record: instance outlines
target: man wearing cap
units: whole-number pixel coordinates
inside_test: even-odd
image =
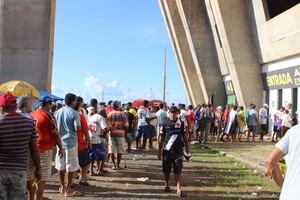
[[[109,137],[109,153],[111,156],[113,164],[113,170],[117,170],[121,169],[120,167],[120,163],[122,158],[122,154],[124,154],[124,138],[127,133],[129,124],[127,118],[125,114],[119,110],[119,106],[117,101],[112,101],[111,105],[113,109],[107,116],[107,120],[110,122],[111,126],[111,131]],[[117,165],[115,162],[115,155],[114,153],[116,149],[117,151]]]
[[[0,140],[0,199],[27,199],[26,188],[26,183],[27,179],[26,168],[27,151],[29,147],[31,156],[36,167],[35,172],[36,181],[40,181],[42,176],[41,171],[40,159],[37,145],[36,144],[37,135],[34,123],[32,119],[23,116],[19,113],[16,112],[17,108],[16,98],[8,92],[6,92],[0,96],[0,131],[1,135]]]
[[[64,155],[64,151],[62,147],[62,143],[59,132],[58,132],[56,120],[54,116],[50,113],[52,106],[52,101],[51,97],[47,96],[42,96],[40,99],[40,108],[30,113],[35,121],[36,129],[38,134],[37,145],[39,147],[40,157],[42,169],[42,175],[43,173],[42,179],[37,185],[37,199],[42,199],[43,197],[44,189],[46,181],[50,181],[51,176],[52,149],[55,143],[59,151],[59,154],[62,158]]]
[[[63,157],[59,156],[59,148],[56,157],[55,166],[59,174],[61,187],[60,188],[60,193],[65,194],[66,197],[80,196],[82,194],[78,191],[75,191],[71,189],[73,175],[75,171],[79,170],[78,150],[78,146],[77,133],[80,133],[81,129],[80,118],[78,112],[74,110],[76,103],[76,95],[70,93],[65,95],[65,102],[66,106],[62,108],[55,113],[55,116],[57,120],[58,128],[62,141],[62,147],[65,151],[65,155]],[[65,185],[65,175],[67,172],[67,185]]]
[[[268,106],[267,104],[263,104],[263,106],[259,111],[259,120],[261,127],[261,129],[260,138],[259,138],[261,142],[263,142],[263,138],[268,132],[268,124],[267,126],[268,120],[268,111],[267,113]]]
[[[186,149],[186,153],[189,154],[188,138],[186,136],[184,129],[184,122],[180,120],[177,116],[179,112],[178,108],[172,105],[169,110],[169,118],[165,119],[162,126],[162,132],[160,133],[158,143],[159,141],[158,159],[163,158],[162,164],[163,168],[163,172],[165,177],[165,187],[164,192],[171,192],[170,185],[169,187],[170,174],[173,166],[173,174],[174,172],[177,188],[177,194],[180,198],[187,195],[181,191],[181,187],[180,176],[182,172],[183,152],[183,144],[185,144]]]

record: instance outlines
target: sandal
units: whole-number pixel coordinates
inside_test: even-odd
[[[171,191],[170,187],[168,186],[166,186],[164,190],[166,193],[170,193]]]
[[[177,196],[180,197],[186,197],[187,195],[187,194],[181,191],[179,191],[178,193],[177,191]]]
[[[79,185],[84,186],[89,186],[89,184],[86,180],[86,182],[79,181]]]
[[[98,172],[94,175],[99,176],[104,176],[104,173],[103,173],[99,171],[100,172]]]
[[[65,193],[65,197],[72,197],[81,196],[81,193],[78,191],[74,191],[71,193]]]
[[[65,188],[63,191],[62,188],[59,188],[59,193],[61,194],[65,194]]]

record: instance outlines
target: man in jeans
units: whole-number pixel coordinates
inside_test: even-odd
[[[59,148],[56,157],[55,166],[59,173],[61,187],[59,189],[61,194],[65,194],[66,197],[80,196],[82,194],[78,191],[75,191],[71,189],[73,173],[79,169],[78,150],[78,144],[77,135],[81,130],[80,118],[78,112],[74,110],[76,103],[76,95],[70,93],[65,96],[65,102],[66,106],[58,110],[55,114],[57,121],[58,126],[58,130],[60,134],[62,142],[62,147],[65,151],[65,155],[61,158],[59,154]],[[67,185],[65,185],[65,175],[67,172]]]
[[[33,120],[23,116],[19,113],[16,112],[17,108],[16,98],[8,92],[6,92],[0,96],[0,131],[1,135],[0,140],[0,199],[27,199],[26,190],[26,183],[27,179],[26,170],[27,150],[29,149],[33,162],[36,167],[35,173],[36,181],[40,181],[42,176],[39,153],[36,143],[37,136],[35,126]]]

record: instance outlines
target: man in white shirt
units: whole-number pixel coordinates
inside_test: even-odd
[[[149,110],[147,109],[148,105],[149,102],[146,100],[144,100],[143,105],[139,108],[137,113],[138,117],[138,127],[136,139],[136,147],[137,149],[146,150],[146,145],[147,141],[150,136],[149,118]],[[140,144],[141,142],[141,138],[142,140],[142,144]]]
[[[91,160],[92,162],[90,166],[90,175],[94,175],[103,176],[106,171],[104,171],[104,165],[106,154],[104,144],[102,144],[100,137],[101,136],[107,132],[108,128],[106,121],[104,117],[97,113],[96,113],[89,117],[89,133],[92,146],[92,151],[90,154]],[[96,159],[97,165],[97,172],[96,175],[93,171],[93,164]],[[101,165],[100,163],[101,160]]]
[[[299,199],[300,183],[299,185],[300,171],[299,165],[300,161],[300,133],[299,135],[300,129],[300,125],[296,125],[287,131],[286,135],[276,144],[274,149],[269,155],[265,162],[269,173],[271,173],[277,185],[282,189],[280,195],[280,200],[284,200]],[[289,157],[286,164],[288,169],[286,173],[285,179],[283,179],[281,172],[278,165],[278,161],[287,154]]]
[[[264,135],[266,135],[268,132],[268,127],[267,123],[268,119],[268,111],[267,113],[268,106],[267,104],[263,104],[263,106],[259,111],[259,120],[261,127],[260,140],[262,143]]]

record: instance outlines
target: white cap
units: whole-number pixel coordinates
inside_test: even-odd
[[[263,106],[265,107],[269,107],[268,104],[264,103]]]
[[[219,106],[215,109],[220,110],[222,110],[222,108],[223,107]]]

